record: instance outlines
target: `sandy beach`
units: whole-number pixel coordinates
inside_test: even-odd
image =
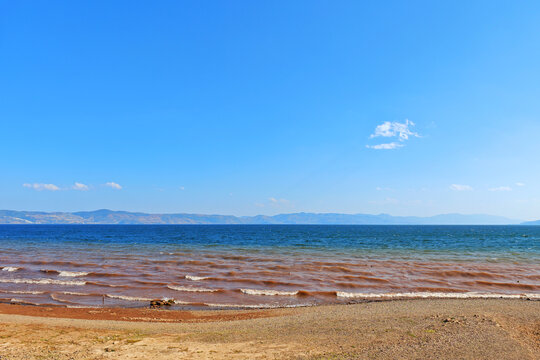
[[[1,304],[0,309],[0,359],[255,359],[540,359],[540,301],[489,299],[454,300],[450,299],[423,299],[419,300],[402,300],[288,309],[221,311],[175,311],[151,309],[123,309],[119,308],[97,309],[75,309]]]

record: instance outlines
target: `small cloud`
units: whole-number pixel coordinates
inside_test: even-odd
[[[269,201],[273,204],[280,204],[285,205],[290,203],[290,201],[286,199],[278,199],[271,197],[270,196]]]
[[[449,188],[454,191],[472,191],[473,189],[472,187],[468,185],[452,184]]]
[[[525,186],[525,184],[521,182],[518,182],[514,184],[517,185],[515,186],[521,187]]]
[[[33,189],[37,191],[47,190],[48,191],[57,191],[61,189],[57,186],[53,184],[35,183],[26,183],[22,185],[24,187]]]
[[[87,191],[89,190],[89,186],[86,185],[81,183],[75,182],[73,186],[72,187],[73,190],[83,191]]]
[[[420,137],[419,133],[413,132],[409,129],[409,126],[416,126],[413,122],[406,119],[404,123],[395,122],[391,122],[387,121],[382,124],[377,126],[374,133],[369,137],[371,138],[380,137],[378,136],[387,137],[393,137],[398,136],[400,141],[408,140],[409,136]]]
[[[179,189],[183,191],[185,190],[185,187],[184,186],[180,186]]]
[[[121,190],[122,188],[123,187],[119,184],[114,182],[108,182],[104,185],[110,187],[114,189]]]
[[[391,142],[393,143],[386,143],[375,145],[366,145],[367,149],[368,148],[379,150],[387,150],[400,148],[404,146],[405,145],[395,142]]]
[[[499,186],[501,187],[497,187],[488,189],[490,191],[495,192],[508,191],[512,191],[512,188],[507,186]]]
[[[370,135],[370,138],[383,137],[396,137],[399,142],[394,142],[375,145],[366,145],[367,148],[382,150],[396,149],[405,146],[401,143],[409,140],[409,137],[420,137],[419,133],[413,132],[413,131],[409,128],[416,125],[413,122],[406,119],[404,123],[396,122],[391,122],[387,121],[376,127],[374,133]]]

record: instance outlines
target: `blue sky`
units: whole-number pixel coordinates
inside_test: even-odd
[[[0,13],[0,209],[68,211],[104,208],[152,212],[186,212],[246,215],[304,211],[359,213],[384,213],[421,216],[452,212],[502,215],[525,220],[540,218],[540,6],[539,2],[477,1],[449,2],[269,1],[164,1],[160,2],[114,1],[3,2]]]

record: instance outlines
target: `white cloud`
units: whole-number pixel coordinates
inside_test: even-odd
[[[516,184],[515,182],[515,185],[521,187],[525,186],[525,184],[521,182],[517,182]]]
[[[375,130],[375,133],[370,136],[370,138],[373,138],[381,136],[384,137],[393,137],[398,136],[400,141],[408,140],[410,136],[419,137],[419,134],[410,130],[408,126],[414,126],[415,124],[407,119],[406,118],[405,123],[391,122],[387,121],[382,124],[377,126]]]
[[[84,191],[88,191],[89,189],[88,185],[83,184],[81,183],[75,182],[73,186],[72,187],[73,190]]]
[[[276,204],[276,205],[280,204],[282,205],[286,205],[290,203],[290,201],[286,199],[277,199],[273,197],[270,197],[269,200],[272,204]]]
[[[384,150],[395,149],[403,147],[405,145],[395,142],[391,142],[393,143],[386,143],[375,145],[366,145],[367,148],[375,149],[379,150],[383,149]]]
[[[122,187],[120,184],[113,182],[108,182],[104,185],[110,187],[111,187],[111,188],[119,190],[123,188]]]
[[[185,190],[185,187],[184,186],[180,186],[179,189],[183,191]]]
[[[473,189],[472,187],[468,185],[452,184],[451,186],[450,184],[450,189],[456,191],[472,191]]]
[[[35,183],[29,184],[31,183],[26,183],[22,185],[24,186],[22,187],[30,188],[39,191],[45,190],[50,191],[57,191],[61,189],[57,186],[53,184]]]
[[[368,148],[380,150],[380,149],[387,150],[391,149],[395,149],[405,146],[400,143],[410,139],[408,137],[420,137],[419,133],[413,132],[413,131],[409,128],[416,125],[413,122],[406,119],[404,123],[387,121],[377,126],[374,133],[370,135],[370,138],[383,137],[395,137],[400,141],[399,142],[395,142],[381,144],[375,145],[367,145]]]
[[[508,191],[512,191],[512,188],[507,186],[499,186],[501,187],[497,187],[488,189],[488,190],[493,192]]]

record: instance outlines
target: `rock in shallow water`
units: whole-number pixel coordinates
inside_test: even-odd
[[[163,300],[157,299],[150,301],[150,308],[160,308],[163,306],[170,306],[174,304],[175,303],[173,299]]]

